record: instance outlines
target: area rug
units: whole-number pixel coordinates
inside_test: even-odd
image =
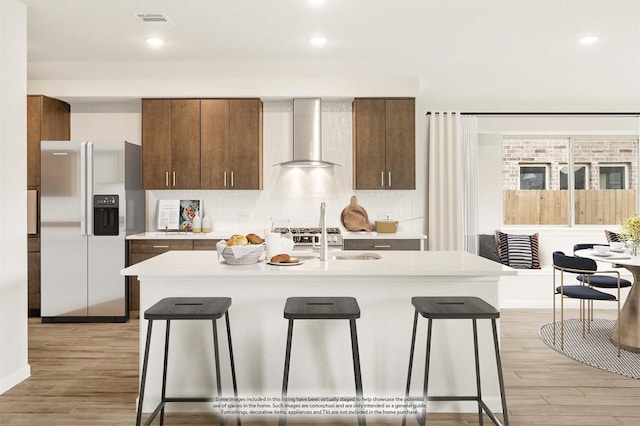
[[[556,322],[556,345],[553,344],[553,323],[547,323],[540,328],[539,334],[542,341],[550,347],[560,353],[579,362],[607,371],[632,378],[640,379],[640,353],[631,352],[621,349],[619,358],[617,354],[617,346],[610,342],[609,337],[615,322],[611,320],[601,319],[594,319],[591,324],[591,330],[582,337],[582,322],[578,319],[569,319],[564,321],[564,350],[560,350],[560,322]]]

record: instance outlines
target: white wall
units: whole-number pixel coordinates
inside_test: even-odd
[[[141,100],[122,102],[92,102],[72,103],[71,108],[71,139],[79,141],[126,141],[140,145],[141,131]]]
[[[26,6],[18,0],[1,0],[0,5],[0,395],[30,375],[27,352],[28,343],[27,334],[27,249],[26,210],[26,12]]]

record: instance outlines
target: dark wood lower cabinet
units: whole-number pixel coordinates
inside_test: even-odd
[[[144,240],[128,240],[128,257],[127,266],[135,264],[151,258],[168,251],[173,250],[215,250],[218,239],[182,239],[178,240],[164,239],[146,239]],[[139,311],[140,307],[139,291],[139,280],[135,277],[129,277],[129,311]]]
[[[421,239],[384,239],[379,238],[375,239],[345,239],[343,243],[343,250],[394,250],[417,251],[423,250],[422,249]]]
[[[41,280],[40,275],[40,256],[39,243],[37,251],[28,250],[28,317],[39,317],[41,310],[41,295],[40,284]]]

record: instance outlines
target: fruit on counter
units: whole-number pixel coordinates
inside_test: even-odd
[[[251,233],[247,235],[246,236],[246,237],[249,243],[252,244],[260,244],[264,243],[264,239],[257,235],[258,234]]]
[[[299,258],[293,257],[285,253],[281,253],[271,257],[270,262],[273,263],[298,263],[300,262]]]

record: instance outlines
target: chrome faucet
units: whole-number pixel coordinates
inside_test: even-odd
[[[320,208],[320,219],[319,226],[321,230],[320,241],[320,261],[328,261],[328,243],[326,221],[326,206],[325,202],[322,202]]]

